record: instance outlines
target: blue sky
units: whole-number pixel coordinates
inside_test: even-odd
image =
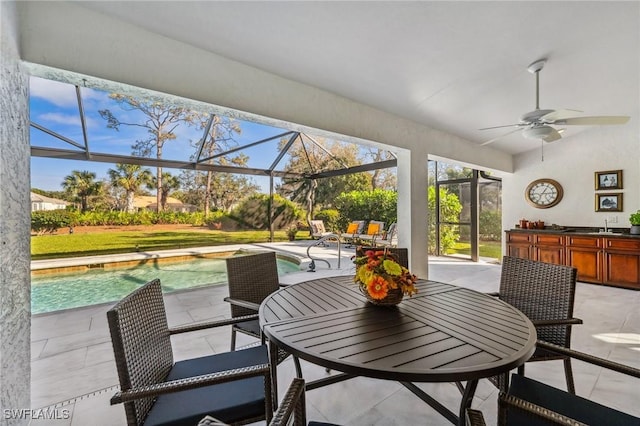
[[[31,121],[62,135],[80,144],[84,145],[76,93],[73,85],[32,77],[30,84],[30,117]],[[121,126],[119,131],[107,128],[106,121],[97,112],[102,109],[109,109],[120,121],[137,122],[136,111],[124,111],[119,105],[109,98],[109,93],[92,89],[80,88],[85,112],[90,151],[95,152],[126,155],[131,155],[131,147],[136,139],[146,139],[147,134],[145,129],[129,126]],[[96,173],[98,180],[106,179],[108,169],[115,168],[113,164],[93,162],[31,157],[31,186],[38,189],[57,191],[62,189],[61,184],[66,176],[74,170],[88,170]],[[176,130],[178,138],[165,144],[162,158],[172,160],[188,160],[189,156],[194,150],[188,142],[200,140],[202,132],[195,127],[180,125]],[[236,137],[238,144],[243,145],[283,133],[284,130],[241,120],[242,133]],[[277,155],[277,140],[241,151],[250,157],[248,166],[256,168],[268,168]],[[65,149],[78,149],[71,145],[47,134],[31,126],[31,146],[54,147]],[[264,192],[268,192],[268,178],[251,176],[253,180],[262,187]],[[179,176],[180,170],[172,169],[164,170]]]

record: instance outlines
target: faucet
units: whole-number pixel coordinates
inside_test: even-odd
[[[607,233],[608,231],[608,223],[606,218],[603,220],[605,221],[605,225],[604,232]]]

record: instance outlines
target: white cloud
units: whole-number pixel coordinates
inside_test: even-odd
[[[51,112],[38,115],[38,120],[42,122],[56,123],[65,125],[69,125],[80,126],[80,120],[79,115],[67,114]]]
[[[62,107],[71,107],[77,105],[77,99],[74,86],[67,84],[35,77],[30,77],[30,96],[40,98],[52,103],[57,106]]]

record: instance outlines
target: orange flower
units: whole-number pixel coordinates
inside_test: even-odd
[[[388,285],[387,281],[383,278],[379,276],[375,276],[367,285],[367,290],[370,296],[374,299],[382,299],[386,297],[388,293]]]

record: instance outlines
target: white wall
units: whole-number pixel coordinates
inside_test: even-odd
[[[629,227],[629,214],[640,209],[640,128],[637,120],[632,120],[625,125],[588,128],[580,134],[544,145],[544,161],[541,161],[541,151],[537,149],[514,157],[514,173],[503,178],[503,228],[510,229],[522,218],[530,220],[542,220],[549,224],[553,223],[564,226],[579,226],[604,227],[604,218],[617,217],[618,223],[609,223],[613,227]],[[623,193],[623,212],[595,212],[595,171],[623,170],[623,189],[618,191],[598,191],[598,193],[619,192]],[[559,182],[564,190],[564,197],[558,205],[547,209],[538,209],[531,206],[525,201],[524,192],[530,182],[541,178],[550,178]],[[630,93],[638,93],[638,88],[630,87]],[[629,111],[633,116],[638,117],[638,111]]]

